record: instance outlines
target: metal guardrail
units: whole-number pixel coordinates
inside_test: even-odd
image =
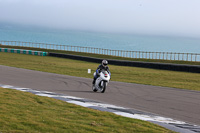
[[[142,59],[150,59],[169,60],[173,60],[186,61],[190,61],[199,62],[200,60],[200,54],[196,53],[184,53],[166,52],[156,52],[138,51],[133,51],[117,50],[113,50],[100,48],[86,47],[77,46],[65,45],[50,44],[42,43],[25,42],[17,41],[0,41],[0,44],[10,46],[17,46],[26,47],[41,48],[46,49],[61,50],[77,52],[89,53],[107,55],[114,56],[131,58]]]

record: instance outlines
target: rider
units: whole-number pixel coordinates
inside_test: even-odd
[[[104,70],[108,72],[110,76],[111,74],[109,70],[109,67],[106,65],[108,65],[108,61],[107,60],[103,60],[101,64],[102,65],[99,65],[96,71],[96,76],[95,74],[93,81],[93,83],[94,85],[96,80],[99,76],[101,71]]]

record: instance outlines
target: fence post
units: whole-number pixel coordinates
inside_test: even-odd
[[[197,60],[197,53],[195,56],[195,63]]]
[[[193,55],[192,53],[191,56],[191,61],[193,61],[193,57],[192,59]]]
[[[149,52],[146,52],[146,59],[149,59]]]
[[[186,54],[182,53],[182,61],[184,61],[184,55]]]
[[[144,52],[142,52],[142,59],[144,59]]]
[[[154,59],[154,53],[156,52],[152,52],[152,59]]]
[[[149,59],[151,59],[151,52],[149,52]]]
[[[138,56],[139,60],[140,58],[141,54],[140,56],[141,51],[138,51]]]
[[[137,58],[137,51],[134,51],[134,58]]]
[[[178,62],[180,59],[180,53],[178,53]]]
[[[134,58],[134,51],[132,51],[132,58]]]

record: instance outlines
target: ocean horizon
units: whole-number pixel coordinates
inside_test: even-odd
[[[156,52],[167,52],[190,53],[200,53],[200,39],[196,38],[184,37],[162,36],[150,35],[123,34],[115,33],[110,33],[92,32],[86,31],[64,30],[43,30],[45,29],[37,30],[28,30],[20,29],[4,28],[0,28],[0,41],[20,41],[24,42],[45,43],[50,44],[67,45],[78,46],[89,47],[109,49],[116,50],[139,51]]]

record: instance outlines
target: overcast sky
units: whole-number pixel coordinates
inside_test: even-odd
[[[55,28],[68,29],[86,30],[112,32],[124,32],[133,33],[152,34],[171,35],[192,36],[196,37],[200,37],[200,0],[0,0],[0,22],[9,22],[29,25],[36,25]]]

